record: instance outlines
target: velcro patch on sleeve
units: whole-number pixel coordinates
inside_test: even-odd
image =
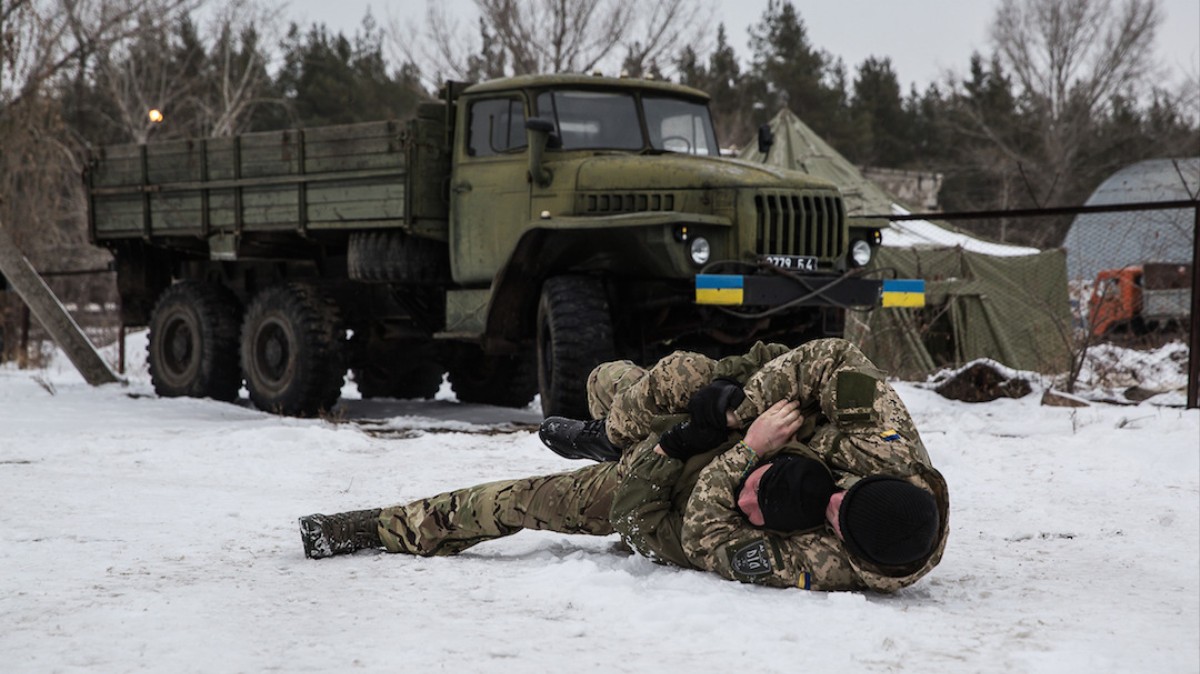
[[[760,577],[770,574],[773,570],[770,559],[767,542],[764,538],[749,543],[737,544],[732,545],[727,548],[731,571],[736,578],[744,582],[753,582]]]
[[[874,405],[877,393],[878,380],[868,374],[854,371],[845,371],[837,373],[836,390],[836,407],[837,421],[844,424],[867,423],[875,421]]]
[[[901,437],[899,433],[893,429],[888,429],[880,432],[880,437],[884,440],[890,442],[901,440]]]

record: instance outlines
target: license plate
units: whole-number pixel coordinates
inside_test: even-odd
[[[811,256],[785,255],[760,255],[758,260],[786,270],[807,271],[818,271],[818,258]]]

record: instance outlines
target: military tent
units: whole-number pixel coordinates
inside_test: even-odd
[[[1061,249],[1043,251],[985,241],[937,223],[925,221],[899,221],[882,228],[882,245],[871,265],[882,274],[926,280],[927,307],[919,309],[880,309],[848,316],[846,337],[857,343],[882,368],[899,377],[917,377],[980,358],[989,358],[1016,369],[1050,372],[1066,371],[1069,362],[1072,320],[1068,299],[1065,254]],[[848,216],[907,213],[886,191],[864,178],[861,172],[786,108],[769,123],[775,140],[765,155],[752,146],[739,155],[743,159],[798,170],[833,182],[843,191]]]

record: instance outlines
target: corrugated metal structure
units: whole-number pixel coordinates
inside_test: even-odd
[[[1068,253],[1068,276],[1073,280],[1094,280],[1099,271],[1150,262],[1186,264],[1191,262],[1195,231],[1194,213],[1192,209],[1083,214],[1076,217],[1063,243]],[[1147,160],[1123,168],[1108,178],[1092,193],[1085,205],[1097,205],[1154,202],[1195,199],[1200,190],[1200,156],[1191,158]]]

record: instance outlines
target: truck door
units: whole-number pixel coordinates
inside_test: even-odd
[[[528,225],[530,214],[530,186],[528,180],[528,148],[526,138],[526,101],[519,92],[471,97],[459,103],[459,128],[463,130],[458,139],[450,188],[452,214],[450,239],[452,272],[455,280],[462,284],[490,283],[497,270],[508,258],[520,235]]]

